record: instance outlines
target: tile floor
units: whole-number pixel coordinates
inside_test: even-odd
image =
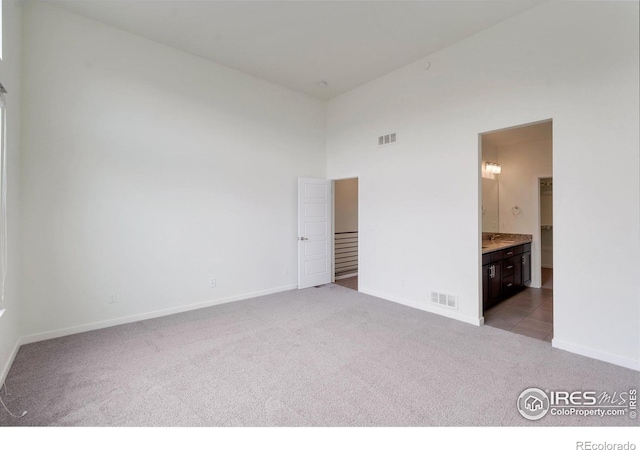
[[[484,313],[485,325],[502,329],[534,338],[550,342],[553,336],[553,290],[548,287],[552,287],[552,270],[543,268],[542,284],[544,289],[527,288],[509,299],[504,301]],[[351,289],[358,290],[358,276],[337,280],[334,283]]]
[[[485,325],[499,328],[519,334],[550,342],[553,336],[553,290],[545,286],[552,286],[552,269],[543,269],[543,275],[542,284],[545,288],[538,289],[534,288],[527,288],[521,292],[491,308],[484,313]]]
[[[358,276],[353,276],[355,277],[351,277],[335,281],[335,284],[348,288],[358,291]]]

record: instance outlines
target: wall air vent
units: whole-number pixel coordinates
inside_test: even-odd
[[[392,134],[382,135],[384,136],[379,136],[378,141],[378,145],[380,146],[395,143],[397,140],[396,133],[390,133]]]
[[[431,303],[434,304],[452,309],[458,309],[457,297],[453,295],[449,294],[442,293],[431,291]]]

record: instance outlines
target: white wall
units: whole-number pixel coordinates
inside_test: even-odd
[[[189,308],[200,302],[213,302],[296,287],[296,189],[298,176],[321,177],[325,176],[325,103],[99,23],[87,20],[48,5],[30,4],[24,8],[24,47],[23,262],[23,335],[45,334],[26,341],[79,330],[91,323],[106,325],[171,308]],[[117,293],[117,304],[107,304],[108,294]],[[217,289],[209,288],[209,278],[217,278]]]
[[[22,9],[18,1],[2,0],[2,9],[3,57],[0,63],[0,81],[8,92],[5,96],[6,102],[7,124],[7,191],[8,243],[8,268],[5,295],[6,312],[0,317],[0,383],[3,382],[16,351],[19,337],[19,323],[20,309],[18,284],[19,278],[19,240],[20,222],[19,211],[20,165],[20,111],[21,79],[20,75],[21,59],[21,21]]]
[[[539,177],[552,175],[552,140],[547,139],[519,143],[507,146],[501,146],[497,149],[503,172],[499,176],[499,204],[500,232],[506,233],[529,234],[533,236],[531,265],[532,269],[531,287],[541,287],[541,231],[539,227]],[[512,211],[515,206],[519,206],[519,212]]]
[[[335,222],[334,229],[335,233],[340,232],[358,231],[358,178],[338,180],[334,181],[334,207],[335,211],[334,218]]]
[[[555,211],[554,216],[554,346],[631,367],[640,369],[640,278],[640,202],[638,12],[638,2],[549,2],[428,57],[430,68],[426,70],[426,58],[332,100],[328,105],[327,166],[330,179],[359,174],[360,218],[360,290],[476,323],[480,316],[479,206],[480,188],[478,133],[552,118],[554,127],[553,158]],[[459,309],[456,313],[428,305],[428,294],[431,289],[459,295]],[[398,132],[398,144],[378,148],[376,138],[384,129]]]
[[[501,224],[500,232],[509,233],[534,234],[538,225],[539,206],[538,201],[539,183],[537,179],[541,176],[548,176],[552,174],[552,140],[540,140],[539,141],[525,142],[498,148],[499,156],[503,172],[499,175],[500,207],[499,215]],[[519,214],[512,211],[513,206],[518,206],[520,210]]]

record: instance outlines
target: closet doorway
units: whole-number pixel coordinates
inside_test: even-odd
[[[333,180],[334,206],[334,276],[335,284],[358,291],[358,178]]]
[[[541,257],[541,289],[553,289],[553,178],[539,178],[540,191],[539,193],[540,227]]]

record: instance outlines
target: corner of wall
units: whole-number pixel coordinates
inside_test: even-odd
[[[3,38],[3,58],[0,62],[0,79],[7,92],[6,96],[7,119],[6,123],[7,179],[7,192],[8,272],[5,289],[5,302],[6,310],[0,319],[0,381],[4,382],[20,346],[20,329],[21,309],[19,285],[20,273],[20,188],[22,135],[21,109],[22,103],[21,89],[22,71],[22,16],[23,6],[19,0],[4,0],[2,4]]]

